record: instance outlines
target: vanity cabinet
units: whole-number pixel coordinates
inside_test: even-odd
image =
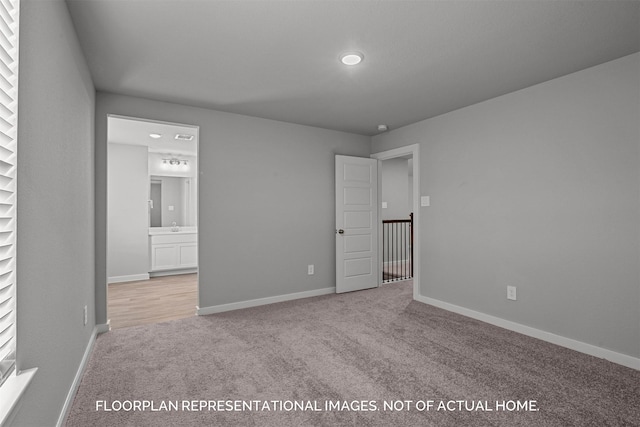
[[[151,261],[150,272],[178,269],[197,268],[197,233],[169,233],[150,235],[150,259]]]

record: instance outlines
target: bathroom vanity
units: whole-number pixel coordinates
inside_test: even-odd
[[[150,275],[154,273],[161,273],[166,274],[174,270],[178,273],[184,273],[195,271],[198,265],[197,254],[197,231],[196,227],[179,227],[177,232],[176,228],[168,227],[153,227],[149,229]]]

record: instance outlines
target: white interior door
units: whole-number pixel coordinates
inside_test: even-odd
[[[378,286],[378,208],[377,175],[378,161],[374,159],[336,155],[336,193],[336,292],[340,293],[376,287]]]

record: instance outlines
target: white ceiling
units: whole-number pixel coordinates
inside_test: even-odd
[[[150,148],[148,152],[188,156],[197,156],[198,128],[184,125],[157,122],[132,118],[113,116],[108,116],[108,133],[107,142],[112,143],[146,146]],[[175,139],[175,134],[190,135],[194,135],[193,141],[180,141]],[[156,133],[162,136],[156,139],[150,137],[149,133]]]
[[[435,1],[223,0],[120,1],[116,0],[66,0],[96,86],[100,90],[369,135],[377,134],[377,124],[386,124],[393,129],[640,51],[640,1],[604,0],[507,0]],[[359,50],[366,56],[361,65],[349,68],[337,61],[341,52]]]

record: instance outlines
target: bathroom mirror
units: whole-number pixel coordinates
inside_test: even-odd
[[[190,177],[179,177],[173,176],[151,175],[149,189],[149,221],[150,227],[170,227],[174,224],[181,227],[196,225],[196,191],[195,179]]]

